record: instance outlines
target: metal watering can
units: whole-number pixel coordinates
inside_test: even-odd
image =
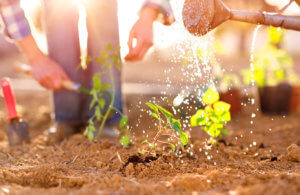
[[[284,16],[280,14],[263,12],[259,11],[253,11],[233,10],[229,8],[220,0],[185,0],[182,12],[183,20],[184,24],[188,31],[194,35],[199,36],[204,35],[218,26],[224,22],[228,20],[232,20],[250,23],[255,24],[267,25],[300,31],[300,17],[296,16]],[[298,5],[300,0],[297,0]]]

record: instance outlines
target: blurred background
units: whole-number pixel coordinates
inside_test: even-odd
[[[181,12],[182,0],[175,1],[171,1],[177,22],[173,25],[169,27],[164,26],[159,23],[155,24],[155,42],[154,46],[142,62],[134,63],[124,63],[123,70],[124,82],[129,83],[133,82],[162,83],[166,82],[164,78],[164,70],[172,68],[173,75],[168,75],[171,80],[177,80],[176,74],[182,72],[180,64],[174,63],[174,59],[183,58],[186,52],[181,51],[190,49],[188,42],[192,40],[193,43],[207,47],[212,45],[212,40],[216,41],[219,46],[219,51],[216,58],[223,68],[229,71],[239,72],[240,69],[249,66],[249,57],[252,37],[255,25],[236,22],[227,22],[205,37],[197,38],[188,35],[180,22]],[[122,52],[122,56],[126,55],[128,50],[127,45],[128,36],[130,29],[138,17],[138,12],[142,4],[141,0],[119,0],[119,15],[120,37]],[[30,22],[34,35],[43,51],[47,52],[47,47],[43,30],[42,0],[21,0],[23,7]],[[12,72],[11,65],[17,62],[26,62],[14,45],[5,40],[4,36],[0,34],[0,45],[1,69],[0,76],[20,77],[23,75],[18,75]],[[280,8],[287,4],[289,0],[252,0],[251,2],[246,0],[227,0],[223,1],[232,9],[257,10],[276,12]],[[292,31],[287,31],[282,46],[293,57],[296,70],[300,69],[297,65],[300,57],[300,37],[298,32]],[[265,28],[261,28],[258,33],[256,44],[256,48],[262,47],[266,38],[266,33]],[[300,15],[300,10],[295,2],[284,13],[288,15]],[[79,27],[81,30],[81,40],[88,35],[84,32],[84,14],[81,14],[82,18]]]

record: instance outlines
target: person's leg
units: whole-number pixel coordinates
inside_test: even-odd
[[[85,6],[87,14],[88,43],[88,55],[92,57],[98,57],[106,44],[111,43],[114,48],[119,48],[119,33],[118,29],[117,6],[117,0],[86,0]],[[115,107],[122,111],[121,83],[121,74],[119,70],[114,65],[113,72],[114,80],[115,84],[114,87],[116,91],[115,100]],[[103,71],[103,67],[101,67],[96,63],[94,62],[88,65],[91,67],[91,73],[94,74],[98,72]],[[115,114],[112,118],[109,119],[108,123],[112,125],[118,123],[121,118],[119,114]],[[90,101],[90,98],[86,103],[86,107],[85,118],[90,117],[92,113],[88,110]],[[103,83],[109,83],[110,85],[109,75],[100,75],[101,79]],[[92,75],[89,75],[89,82],[92,87]],[[107,99],[106,102],[110,102]]]
[[[49,56],[61,65],[67,74],[74,82],[81,83],[82,77],[82,71],[76,69],[80,62],[80,50],[78,34],[78,9],[74,0],[45,0],[44,8],[45,12],[45,24],[48,46]],[[65,90],[54,92],[54,100],[55,118],[58,123],[71,124],[78,125],[82,123],[80,113],[81,115],[81,95],[78,93]]]

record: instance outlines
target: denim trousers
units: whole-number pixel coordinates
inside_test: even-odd
[[[49,57],[59,63],[72,81],[79,83],[86,88],[92,88],[92,76],[96,73],[104,70],[95,62],[91,62],[86,69],[77,69],[80,62],[80,49],[78,27],[79,11],[75,0],[44,0],[44,7],[45,28],[47,39]],[[87,14],[88,45],[87,46],[88,56],[94,57],[98,57],[106,44],[111,43],[116,49],[119,45],[119,36],[117,12],[117,0],[82,0]],[[54,102],[55,120],[59,123],[65,123],[75,125],[85,125],[94,111],[88,108],[92,98],[88,95],[66,90],[54,92]],[[121,73],[117,68],[113,68],[113,74],[115,82],[114,87],[116,91],[114,106],[122,111],[121,82]],[[111,125],[118,123],[120,119],[120,115],[115,113],[108,121]],[[99,74],[103,83],[110,84],[109,75]],[[110,102],[107,98],[106,102]]]

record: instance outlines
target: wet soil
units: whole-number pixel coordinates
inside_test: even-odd
[[[233,119],[228,126],[229,133],[220,140],[218,145],[206,146],[205,141],[208,137],[201,129],[195,128],[191,133],[192,137],[190,144],[182,154],[176,156],[169,147],[164,150],[157,150],[156,155],[143,155],[137,151],[141,146],[140,142],[146,138],[140,131],[145,130],[151,131],[151,120],[145,119],[139,127],[133,125],[133,129],[136,133],[135,144],[124,149],[117,140],[103,138],[95,142],[89,142],[82,134],[77,134],[59,143],[49,140],[43,133],[51,124],[50,109],[48,105],[48,94],[44,93],[35,97],[36,101],[28,101],[32,96],[23,96],[19,101],[25,108],[24,118],[30,121],[32,142],[26,145],[13,147],[8,147],[5,135],[0,136],[0,194],[64,194],[68,193],[77,194],[300,194],[300,164],[297,160],[289,158],[287,148],[291,145],[296,148],[300,143],[300,125],[299,120],[300,114],[294,114],[287,116],[267,116],[259,114],[253,119],[254,125],[250,125],[251,113],[248,109]],[[2,131],[5,122],[5,114],[4,107],[0,103],[0,112],[1,116],[0,127]],[[129,113],[132,123],[136,122],[137,110]],[[135,101],[131,97],[128,106]]]

